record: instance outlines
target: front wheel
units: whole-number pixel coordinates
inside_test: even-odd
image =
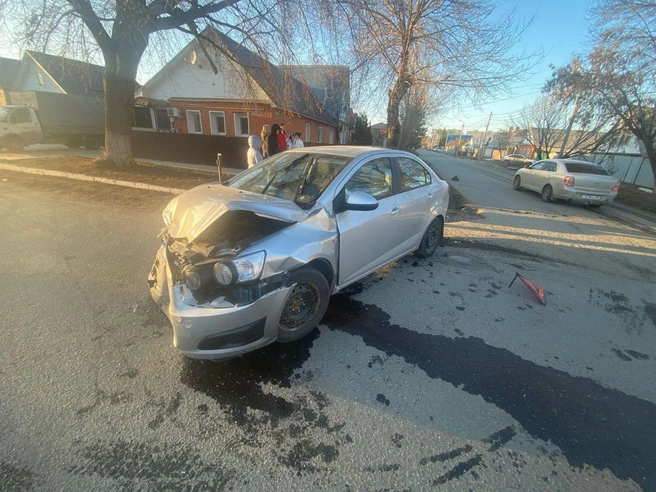
[[[542,200],[546,202],[551,202],[553,199],[553,190],[551,186],[546,184],[542,190],[541,195]]]
[[[319,271],[310,267],[302,267],[292,272],[286,283],[287,286],[295,285],[282,311],[279,323],[277,339],[281,342],[290,342],[298,340],[312,331],[319,323],[326,311],[330,294],[327,280]]]
[[[514,177],[513,184],[513,189],[516,190],[521,190],[521,177],[518,175]]]
[[[423,258],[428,258],[434,253],[438,245],[442,244],[444,232],[444,224],[442,218],[438,217],[431,222],[423,237],[417,252],[418,255]]]

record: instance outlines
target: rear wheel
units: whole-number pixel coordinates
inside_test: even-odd
[[[553,190],[551,186],[549,185],[545,185],[542,190],[541,195],[542,200],[546,202],[551,202],[553,199]]]
[[[19,152],[23,150],[25,146],[23,140],[19,137],[15,136],[11,136],[6,139],[4,145],[9,151],[14,152]]]
[[[521,177],[518,175],[514,177],[513,184],[513,189],[516,190],[521,190]]]
[[[292,291],[282,311],[279,323],[277,340],[281,342],[289,342],[296,341],[312,331],[321,320],[327,308],[330,293],[327,280],[320,272],[310,267],[302,267],[292,272],[286,283],[288,286],[293,285]]]
[[[433,254],[437,247],[437,246],[442,244],[444,232],[444,225],[442,219],[439,217],[432,221],[425,233],[418,249],[417,254],[423,258],[428,258]]]
[[[101,138],[97,136],[89,136],[91,137],[87,137],[84,141],[84,147],[87,149],[92,150],[96,150],[100,148],[101,147],[103,143]]]

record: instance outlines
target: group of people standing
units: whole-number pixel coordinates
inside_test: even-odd
[[[289,149],[305,147],[301,137],[301,133],[297,132],[289,134],[285,132],[285,123],[275,123],[272,125],[264,125],[261,132],[261,137],[253,136],[249,136],[249,148],[247,157],[248,167],[252,167],[263,159]]]

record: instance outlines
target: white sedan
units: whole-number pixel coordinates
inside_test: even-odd
[[[616,178],[610,175],[598,164],[575,160],[555,159],[549,159],[536,162],[528,167],[520,169],[514,174],[513,189],[520,190],[525,188],[540,193],[543,200],[548,202],[557,199],[597,206],[613,201],[619,189],[620,183]]]

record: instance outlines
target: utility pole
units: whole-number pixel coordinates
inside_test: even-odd
[[[573,111],[571,116],[564,136],[563,141],[558,157],[561,158],[565,151],[566,145],[575,119],[578,113],[579,107],[579,98],[577,97]]]
[[[458,149],[462,147],[462,137],[464,133],[465,124],[463,123],[459,138],[458,142],[458,146],[456,150],[456,157],[459,153],[459,151]]]
[[[488,130],[492,115],[492,112],[491,112],[488,119],[483,139],[480,145],[479,144],[479,149],[477,157],[477,160],[480,160],[482,152],[483,144],[485,141],[487,137]]]

